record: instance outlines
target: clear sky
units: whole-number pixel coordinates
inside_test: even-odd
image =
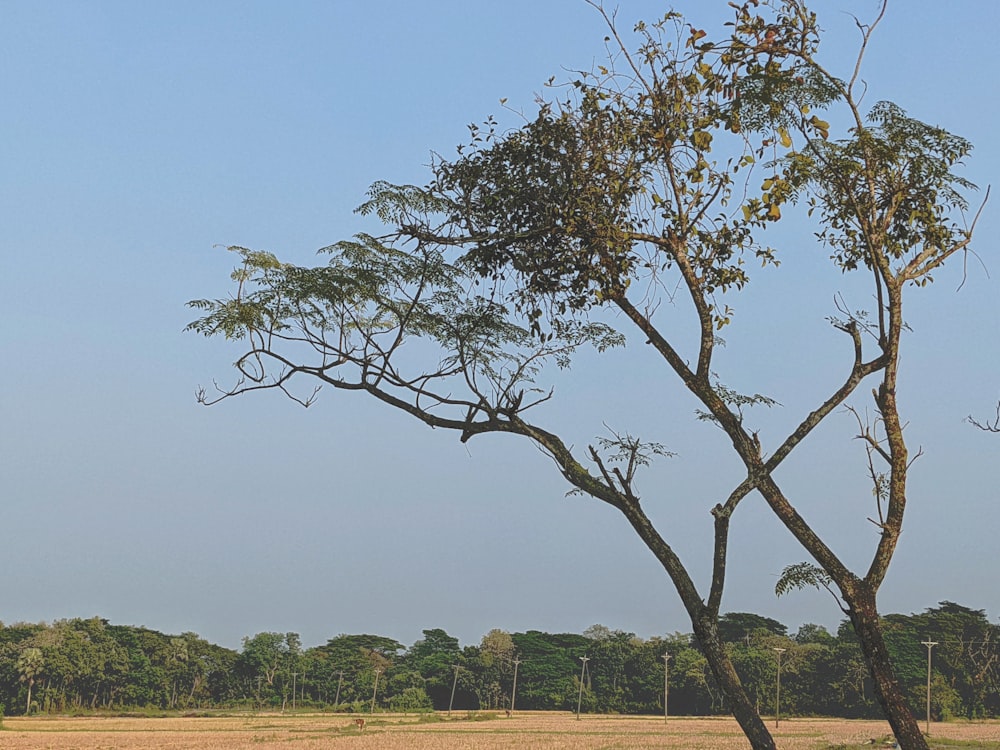
[[[600,60],[605,29],[583,0],[226,2],[4,1],[0,6],[0,538],[0,619],[5,623],[94,616],[169,632],[192,631],[231,648],[255,632],[296,630],[310,646],[340,633],[372,632],[412,643],[423,628],[440,627],[471,644],[492,628],[579,632],[596,622],[647,636],[691,629],[665,574],[614,510],[573,496],[545,456],[512,438],[482,437],[465,444],[364,400],[326,391],[309,411],[269,394],[199,408],[195,388],[230,381],[237,348],[181,331],[194,316],[186,300],[228,294],[231,256],[218,246],[241,244],[307,264],[315,250],[365,227],[352,212],[373,180],[423,183],[432,150],[448,155],[467,136],[466,125],[494,114],[513,124],[498,102],[529,110],[547,78]],[[913,467],[905,533],[880,599],[883,611],[919,611],[947,598],[1000,617],[995,539],[1000,523],[1000,440],[962,422],[971,411],[988,415],[1000,394],[996,199],[984,212],[963,288],[961,257],[910,300],[901,397],[911,445],[925,452]],[[664,443],[680,455],[650,471],[640,484],[647,508],[706,588],[712,507],[741,478],[718,430],[692,419],[694,406],[641,345],[604,358],[587,356],[555,379],[556,399],[539,417],[580,447],[609,425]],[[976,143],[964,175],[984,188],[1000,174],[997,97],[999,4],[977,0],[894,0],[865,63],[869,104],[885,98]],[[826,322],[835,292],[850,290],[803,227],[780,234],[786,264],[753,283],[730,330],[719,374],[739,390],[767,393],[783,405],[760,418],[767,446],[842,379],[850,352]],[[780,478],[802,511],[852,565],[866,567],[875,538],[863,450],[852,439],[851,417],[836,414],[782,470]],[[841,615],[826,594],[805,592],[775,599],[775,575],[806,557],[755,497],[734,517],[726,610],[760,612],[795,627],[809,621],[836,627]],[[816,0],[828,33],[826,59],[844,65],[858,39],[849,12],[871,19],[874,0]],[[656,18],[665,6],[652,0],[619,0],[621,27]],[[678,0],[676,8],[706,17],[726,15],[724,0]]]

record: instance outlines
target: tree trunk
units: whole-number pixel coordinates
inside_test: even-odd
[[[845,597],[849,606],[849,615],[855,632],[859,639],[862,652],[874,683],[876,697],[902,750],[928,750],[928,745],[915,717],[908,706],[893,669],[885,643],[873,593],[864,592],[849,598]]]
[[[776,743],[749,699],[742,685],[722,642],[719,637],[715,619],[707,615],[701,618],[691,617],[695,634],[720,689],[729,705],[730,711],[737,721],[754,750],[776,750]]]
[[[623,513],[648,548],[661,563],[674,585],[691,620],[693,629],[718,686],[730,709],[754,750],[776,750],[775,742],[748,697],[718,634],[718,605],[711,607],[705,604],[676,554],[662,538],[636,502],[614,505]],[[717,540],[715,552],[716,581],[713,585],[713,592],[721,596],[721,578],[719,571],[724,570],[726,545]],[[602,497],[598,492],[594,497]]]

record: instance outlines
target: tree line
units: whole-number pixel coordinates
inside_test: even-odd
[[[170,635],[143,627],[115,625],[99,617],[32,624],[0,625],[0,704],[11,714],[143,709],[190,711],[208,709],[281,710],[304,708],[355,712],[455,710],[577,710],[597,713],[664,714],[665,685],[669,715],[714,715],[730,711],[697,638],[683,633],[645,638],[596,624],[581,634],[490,630],[477,645],[465,645],[442,629],[429,629],[408,648],[392,638],[366,634],[340,634],[320,646],[304,648],[297,633],[262,632],[245,638],[239,651],[210,643],[193,632]],[[781,714],[874,718],[882,716],[855,632],[846,619],[834,634],[819,625],[805,624],[792,634],[781,622],[752,613],[733,612],[720,616],[719,632],[746,692],[761,715],[774,713],[780,649]],[[886,641],[912,712],[922,717],[926,703],[928,643],[934,643],[931,653],[931,711],[934,719],[1000,717],[999,626],[989,622],[984,612],[946,601],[921,613],[883,617]]]

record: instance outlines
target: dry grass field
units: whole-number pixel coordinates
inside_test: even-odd
[[[530,713],[479,721],[457,711],[451,720],[431,721],[411,715],[376,715],[361,732],[349,716],[318,714],[270,714],[189,718],[34,717],[5,719],[0,741],[2,750],[206,750],[311,750],[321,748],[348,748],[360,750],[504,750],[650,750],[657,747],[690,750],[739,750],[750,747],[731,718],[663,718],[584,716],[579,721],[572,714]],[[774,733],[781,750],[824,750],[828,748],[861,746],[867,741],[884,738],[889,730],[884,722],[811,719],[785,719]],[[1000,722],[931,724],[932,748],[986,748],[1000,750]]]

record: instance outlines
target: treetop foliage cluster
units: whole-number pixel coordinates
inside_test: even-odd
[[[192,632],[172,636],[142,627],[114,625],[100,618],[63,620],[48,624],[0,624],[0,701],[8,713],[67,713],[100,710],[290,709],[296,707],[368,712],[374,694],[376,711],[448,710],[453,685],[455,710],[502,710],[509,707],[517,663],[516,710],[575,710],[580,694],[581,656],[589,656],[582,694],[584,712],[652,714],[663,713],[663,654],[669,653],[669,713],[679,715],[707,715],[727,712],[727,706],[695,637],[678,633],[646,639],[597,624],[580,634],[490,631],[477,644],[464,646],[442,629],[429,629],[410,647],[379,635],[338,635],[321,646],[303,647],[297,634],[264,632],[245,638],[239,651],[211,644]],[[878,710],[857,640],[847,621],[833,635],[818,625],[804,625],[792,634],[778,620],[738,611],[720,617],[720,634],[747,689],[762,713],[773,711],[776,666],[774,648],[782,648],[782,714],[876,717]],[[926,684],[926,650],[920,641],[933,640],[932,709],[935,718],[1000,716],[1000,626],[989,623],[983,612],[944,601],[920,614],[886,616],[887,640],[913,711],[922,716]]]

